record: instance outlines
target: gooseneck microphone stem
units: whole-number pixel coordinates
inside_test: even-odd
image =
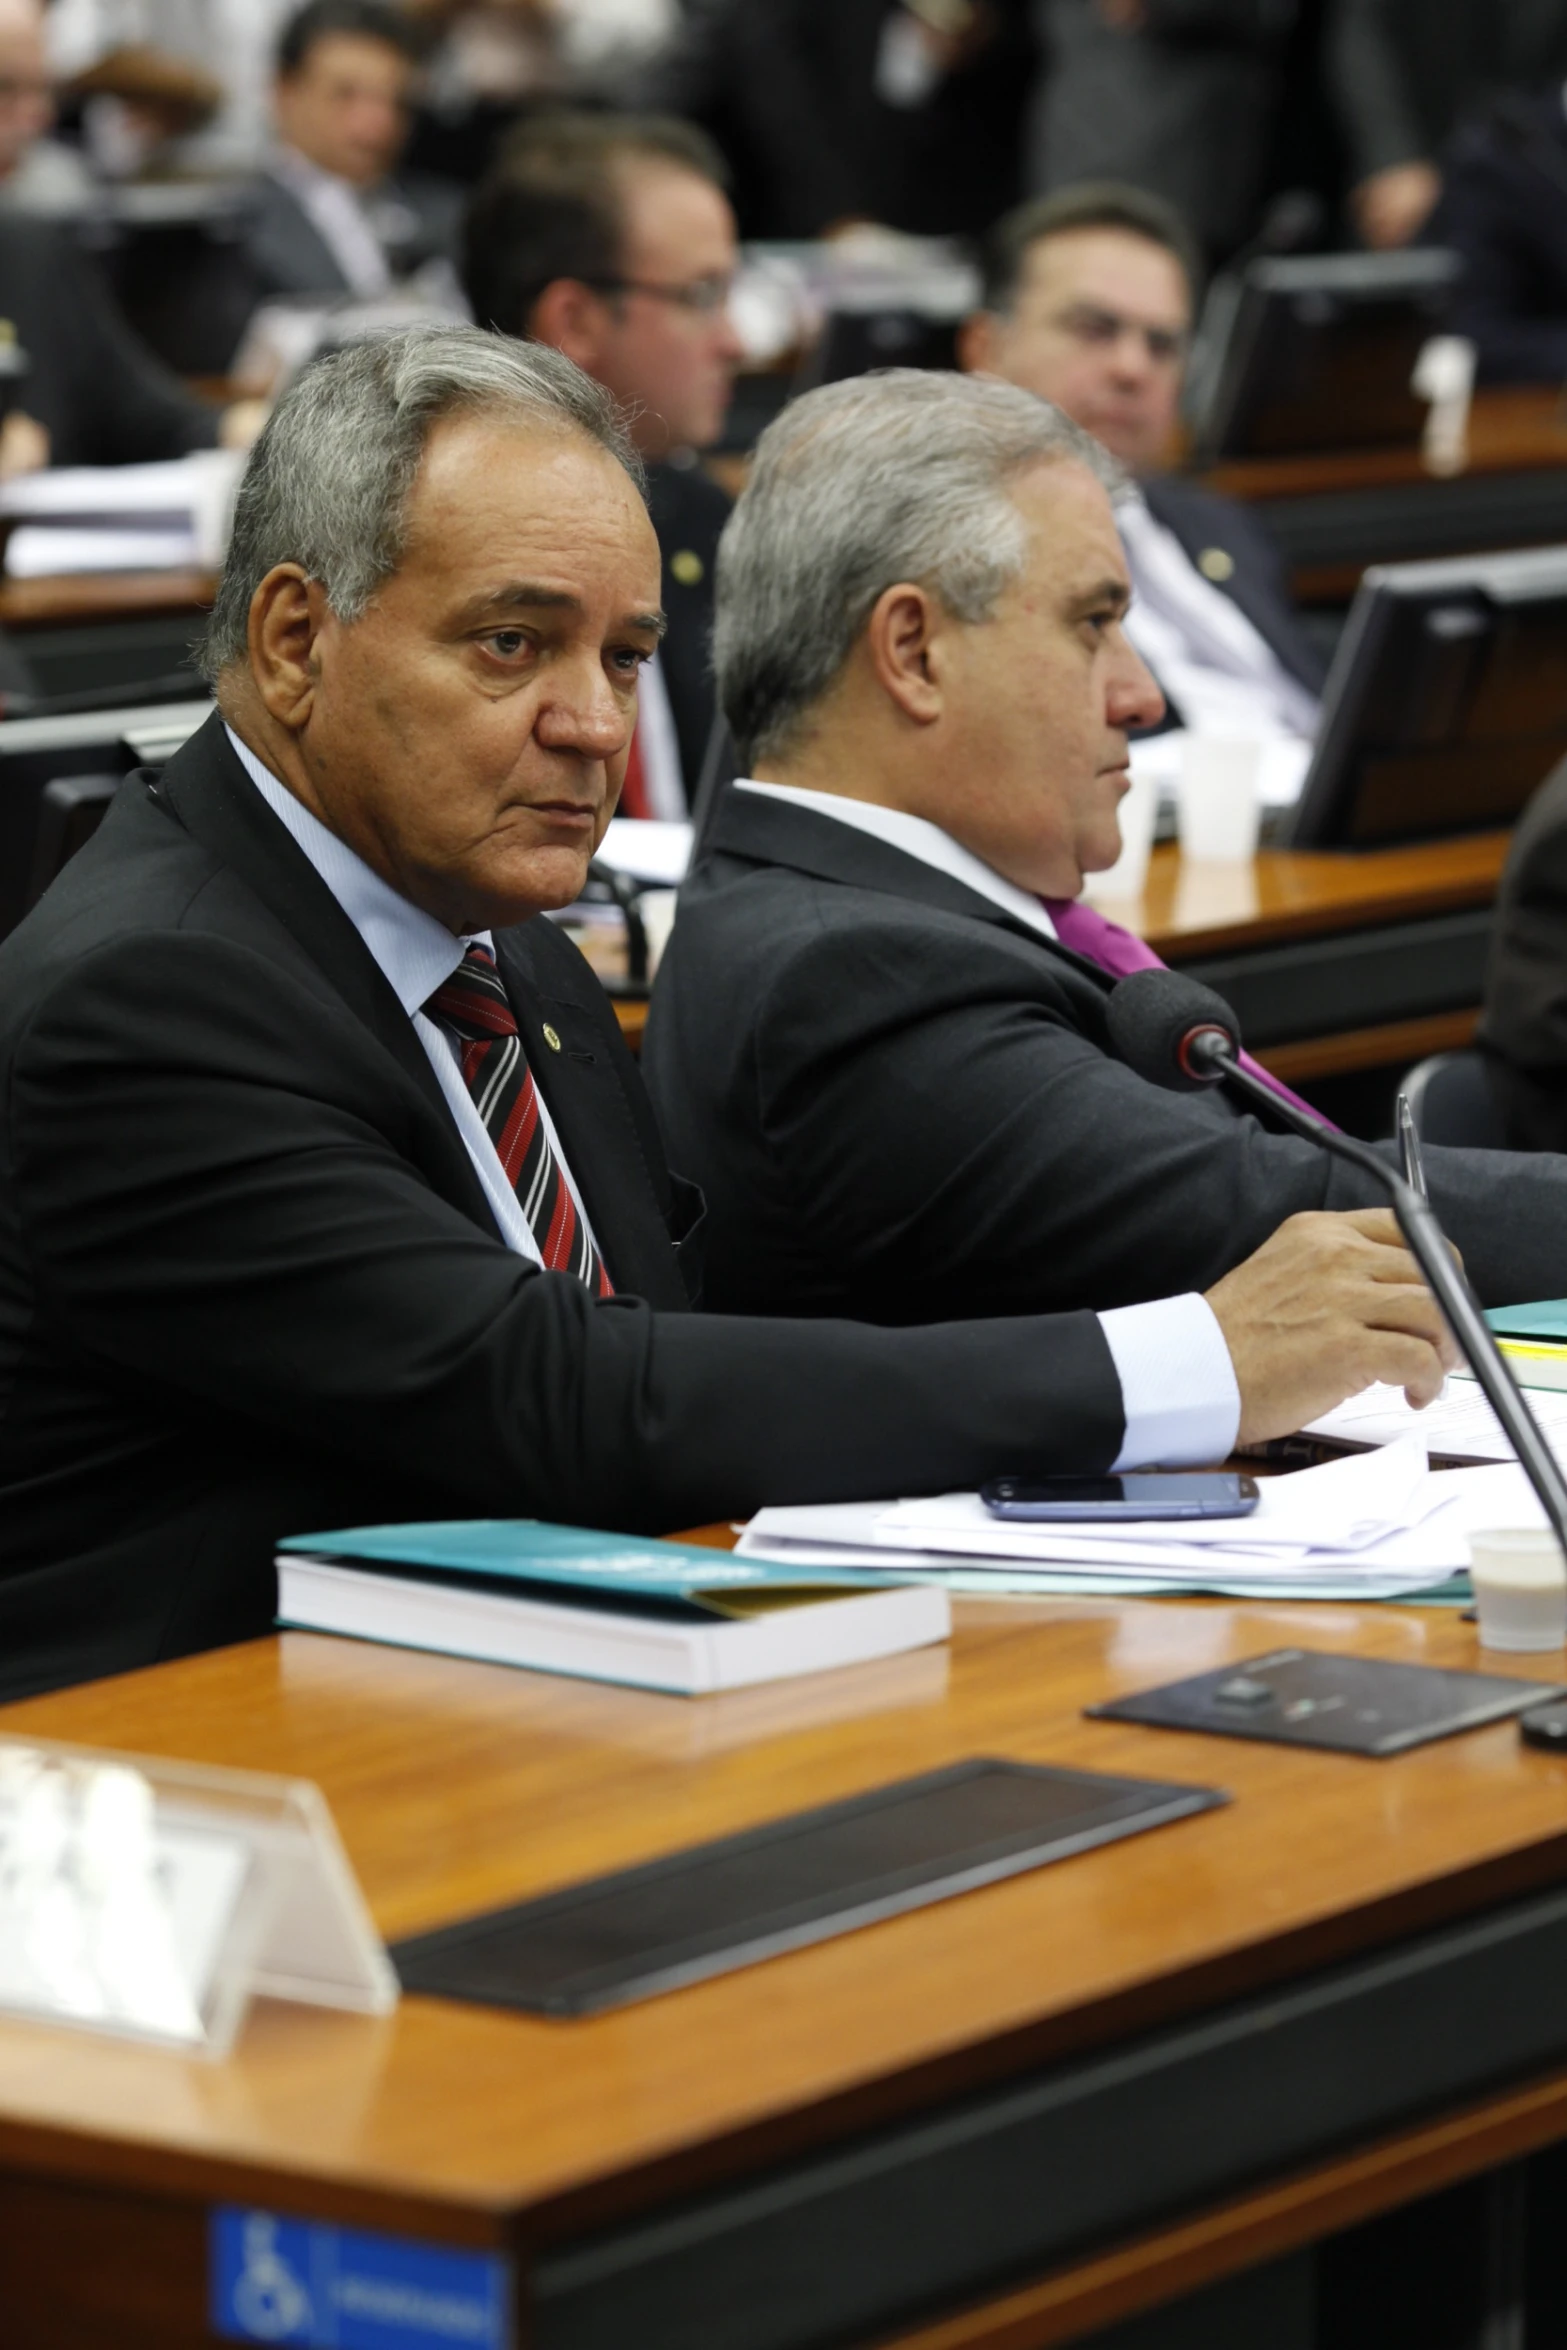
[[[1567,1553],[1567,1480],[1517,1388],[1514,1376],[1452,1255],[1431,1206],[1373,1150],[1300,1110],[1241,1065],[1225,1032],[1211,1027],[1188,1040],[1191,1060],[1246,1092],[1274,1119],[1283,1121],[1307,1140],[1325,1147],[1373,1177],[1388,1192],[1396,1220],[1498,1420],[1511,1441],[1555,1535]]]

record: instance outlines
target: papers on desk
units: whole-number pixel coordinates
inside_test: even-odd
[[[1443,1395],[1423,1412],[1412,1410],[1400,1389],[1375,1384],[1307,1427],[1305,1435],[1354,1446],[1384,1446],[1415,1434],[1434,1458],[1458,1461],[1511,1461],[1514,1449],[1476,1383],[1466,1376],[1448,1379]],[[1567,1393],[1531,1388],[1527,1401],[1556,1457],[1567,1466]]]
[[[1261,741],[1257,791],[1263,810],[1289,808],[1299,800],[1314,747],[1304,739],[1281,735]],[[1162,805],[1173,811],[1182,770],[1187,730],[1176,727],[1160,734],[1133,741],[1130,747],[1131,771],[1135,777],[1148,776],[1158,788]]]
[[[226,551],[235,495],[245,459],[239,452],[208,450],[161,463],[94,468],[60,468],[24,476],[0,486],[0,518],[14,523],[4,554],[7,574],[18,578],[73,572],[219,567]]]
[[[694,830],[690,823],[616,817],[610,821],[596,855],[598,861],[638,882],[655,887],[676,887],[684,879],[690,861]]]
[[[1201,1592],[1244,1598],[1378,1599],[1432,1592],[1467,1571],[1469,1533],[1483,1526],[1541,1522],[1521,1471],[1511,1463],[1461,1471],[1431,1472],[1421,1436],[1407,1433],[1393,1444],[1261,1483],[1260,1507],[1249,1518],[1185,1522],[1025,1524],[994,1519],[973,1493],[916,1501],[764,1510],[744,1529],[739,1553],[796,1565],[878,1566],[970,1591]]]

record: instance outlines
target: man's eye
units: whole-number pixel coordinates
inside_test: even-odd
[[[511,659],[526,648],[529,640],[523,630],[509,629],[490,633],[485,641],[491,650],[500,658]]]
[[[611,665],[624,680],[633,681],[639,671],[649,663],[653,656],[650,651],[634,648],[620,648],[611,652],[609,658]]]

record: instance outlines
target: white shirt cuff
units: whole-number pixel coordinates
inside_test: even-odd
[[[1113,1466],[1116,1471],[1151,1465],[1179,1466],[1217,1463],[1232,1451],[1240,1423],[1240,1396],[1231,1358],[1217,1319],[1202,1295],[1192,1294],[1106,1311],[1099,1316],[1121,1385],[1125,1423],[1123,1447]]]

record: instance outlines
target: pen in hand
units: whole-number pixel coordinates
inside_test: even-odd
[[[1402,1173],[1406,1182],[1422,1202],[1429,1201],[1418,1137],[1407,1096],[1402,1092],[1397,1096],[1396,1118]]]

